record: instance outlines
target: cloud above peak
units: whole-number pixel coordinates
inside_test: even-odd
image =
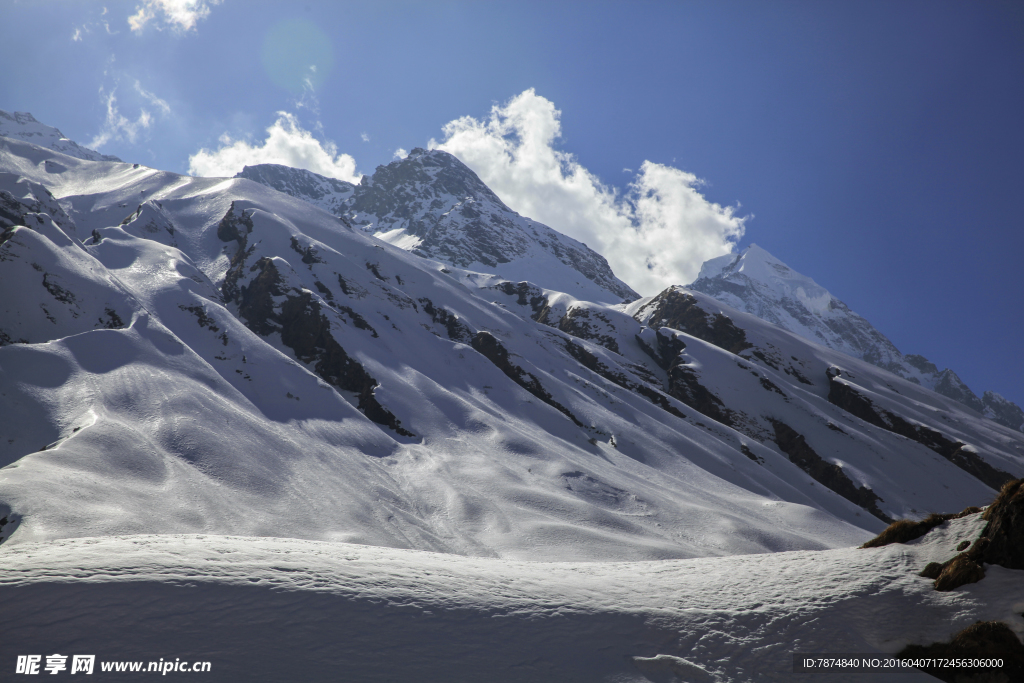
[[[607,186],[568,153],[557,149],[556,142],[561,136],[560,112],[551,101],[529,89],[502,105],[495,105],[486,120],[465,116],[445,124],[443,141],[430,140],[430,147],[450,152],[469,166],[511,208],[591,246],[606,257],[616,274],[643,295],[652,295],[671,285],[692,282],[705,260],[731,252],[743,234],[746,217],[736,216],[736,209],[711,202],[701,194],[702,181],[691,173],[645,160],[624,192]]]
[[[194,176],[215,177],[230,177],[241,171],[244,166],[267,163],[278,164],[304,169],[329,177],[355,183],[359,182],[361,175],[356,172],[355,160],[349,154],[341,154],[332,142],[318,140],[310,131],[303,129],[294,115],[283,111],[277,113],[278,119],[266,129],[267,137],[260,143],[254,144],[246,140],[233,140],[226,134],[221,136],[219,149],[212,151],[204,149],[189,157],[189,173]]]
[[[195,30],[198,22],[209,15],[211,6],[219,5],[222,0],[146,0],[137,6],[135,14],[128,17],[128,24],[133,32],[139,33],[148,25],[152,25],[159,30],[168,27],[183,32]]]

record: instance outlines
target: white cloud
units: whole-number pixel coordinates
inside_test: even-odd
[[[72,36],[72,41],[78,42],[82,42],[82,28],[76,28]]]
[[[165,25],[180,31],[195,30],[196,26],[200,20],[206,18],[210,13],[210,7],[219,4],[223,0],[144,0],[141,4],[136,6],[136,12],[128,18],[128,24],[133,32],[141,32],[145,26],[152,22],[155,28],[162,30]]]
[[[701,181],[695,176],[670,166],[644,161],[625,193],[606,186],[571,155],[555,148],[554,143],[560,136],[560,113],[553,103],[529,89],[502,105],[493,106],[488,120],[478,120],[468,116],[449,122],[443,129],[445,137],[441,144],[432,139],[429,146],[451,152],[474,170],[511,208],[585,243],[606,257],[617,275],[642,294],[652,295],[670,285],[690,283],[696,276],[703,261],[730,252],[744,231],[745,217],[735,216],[735,209],[710,202],[700,193]]]
[[[370,142],[370,138],[368,134],[366,132],[362,132],[360,136],[363,142]]]
[[[225,134],[220,138],[221,146],[215,151],[204,149],[189,157],[189,173],[196,176],[213,177],[230,177],[241,171],[244,166],[265,163],[280,164],[309,170],[322,175],[355,183],[359,182],[361,176],[357,173],[353,157],[347,154],[340,154],[332,142],[321,143],[311,133],[300,126],[295,116],[287,112],[278,112],[278,117],[274,124],[266,129],[267,137],[261,144],[253,144],[244,140],[233,140]]]
[[[408,151],[403,148],[397,148],[392,155],[396,159],[405,159],[408,155]]]
[[[95,136],[88,146],[97,150],[112,139],[124,140],[134,144],[142,132],[150,128],[154,120],[148,109],[141,108],[138,117],[133,120],[126,117],[120,112],[116,94],[117,86],[107,95],[101,87],[100,94],[104,96],[107,112],[103,126],[99,134]],[[152,103],[156,104],[163,114],[169,114],[170,108],[165,101],[144,90],[137,80],[134,86],[137,92]]]

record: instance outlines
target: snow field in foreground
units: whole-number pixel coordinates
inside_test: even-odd
[[[984,525],[977,515],[947,523],[916,542],[869,550],[847,549],[629,563],[532,563],[303,540],[214,536],[132,536],[66,540],[9,547],[0,556],[0,593],[8,625],[1,667],[10,672],[17,654],[96,654],[98,661],[175,659],[212,662],[206,681],[672,681],[793,681],[791,652],[896,653],[907,644],[940,642],[977,619],[1006,621],[1018,634],[1024,633],[1024,584],[1018,572],[991,565],[982,582],[939,594],[917,572],[928,562],[949,560],[960,540],[976,538]],[[886,681],[931,681],[923,672],[909,671],[885,676]],[[816,683],[846,680],[843,673],[806,675]],[[107,674],[111,680],[131,680],[130,674]]]

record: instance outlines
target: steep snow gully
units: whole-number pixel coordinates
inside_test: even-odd
[[[1011,402],[954,391],[953,374],[904,355],[845,305],[759,248],[706,263],[696,284],[640,298],[589,248],[511,210],[454,156],[420,149],[352,185],[283,166],[248,167],[236,178],[194,178],[124,163],[80,147],[28,115],[0,113],[0,595],[8,628],[0,653],[4,681],[53,655],[94,655],[97,679],[144,680],[147,674],[103,670],[110,662],[210,661],[204,680],[631,681],[844,681],[849,672],[794,673],[792,652],[897,654],[913,647],[978,648],[1024,635],[1024,570],[1016,555],[1024,503],[1013,487],[1024,474],[1024,439]],[[931,517],[916,537],[874,548],[858,548],[894,521],[969,509],[963,516]],[[944,673],[903,667],[886,680],[925,681]],[[1015,680],[1010,660],[1002,670],[974,680]]]

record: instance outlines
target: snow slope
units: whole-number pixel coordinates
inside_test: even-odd
[[[751,245],[743,253],[725,255],[708,261],[703,265],[696,281],[687,288],[707,294],[734,308],[754,315],[807,339],[869,362],[948,397],[1004,425],[1019,430],[1024,428],[1024,410],[994,392],[985,392],[984,398],[978,398],[951,369],[941,370],[921,355],[904,355],[879,331],[810,278],[795,271],[757,245]]]
[[[949,560],[960,542],[977,537],[981,527],[977,515],[946,523],[918,541],[869,550],[851,549],[636,563],[564,563],[522,562],[289,539],[261,539],[217,536],[136,536],[84,539],[17,545],[0,553],[0,594],[8,621],[17,625],[5,633],[5,653],[96,654],[98,680],[145,680],[145,675],[99,673],[103,661],[209,661],[212,669],[201,678],[211,681],[490,681],[572,681],[744,683],[810,679],[822,683],[877,679],[871,674],[832,673],[793,674],[792,652],[894,655],[907,644],[939,642],[977,620],[1002,620],[1024,636],[1024,583],[1021,572],[991,565],[984,580],[943,594],[916,574],[927,562]],[[879,680],[923,683],[936,680],[913,669],[878,675]]]

